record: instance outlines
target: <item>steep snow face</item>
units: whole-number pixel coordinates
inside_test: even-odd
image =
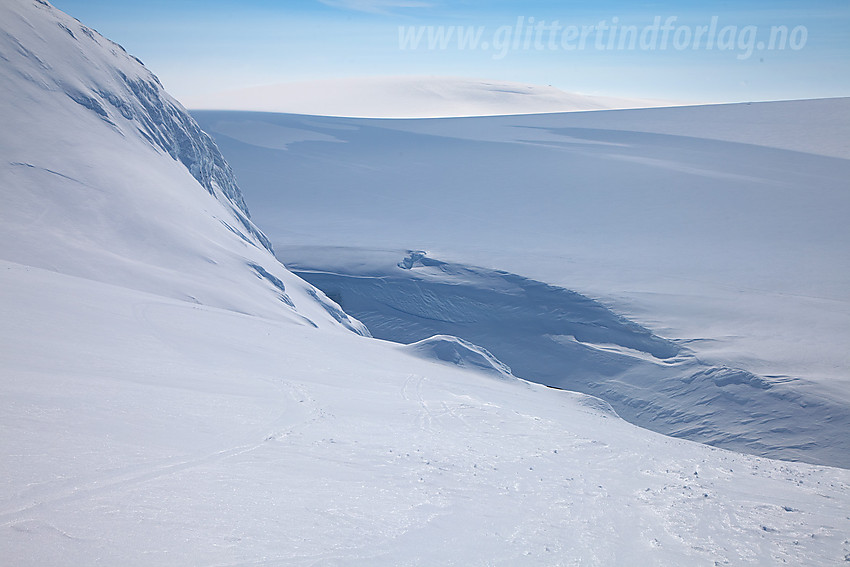
[[[568,93],[553,87],[502,81],[455,77],[398,76],[394,77],[371,77],[321,80],[253,87],[186,99],[187,106],[193,109],[233,110],[275,112],[316,115],[383,118],[420,118],[435,117],[501,115],[648,107],[670,105],[663,102]]]
[[[795,387],[799,381],[780,376],[762,377],[741,369],[705,364],[688,347],[688,341],[669,341],[618,315],[600,303],[572,291],[504,272],[440,261],[417,251],[407,253],[354,250],[287,249],[290,269],[334,298],[345,310],[366,324],[375,337],[413,345],[407,347],[438,359],[487,368],[489,357],[498,357],[516,376],[554,387],[587,393],[607,400],[621,417],[648,429],[725,448],[765,456],[850,468],[850,408],[813,392]],[[440,334],[456,335],[481,346],[485,357],[462,348],[464,340],[428,338]],[[357,267],[343,258],[357,258]]]
[[[71,17],[55,9],[46,2],[36,1],[5,3],[3,16],[4,28],[1,57],[19,87],[21,80],[36,88],[64,95],[126,136],[139,135],[159,149],[184,164],[190,172],[210,193],[235,206],[245,217],[249,216],[243,197],[230,168],[211,139],[176,101],[165,92],[158,78],[145,68],[141,61],[130,55],[119,45],[103,37]]]
[[[267,238],[250,220],[241,192],[231,170],[212,140],[180,105],[165,92],[156,77],[120,47],[43,1],[16,0],[0,4],[0,123],[0,182],[4,201],[0,213],[0,258],[223,308],[290,319],[298,324],[344,326],[365,333],[363,326],[345,317],[326,297],[287,272],[272,256]]]

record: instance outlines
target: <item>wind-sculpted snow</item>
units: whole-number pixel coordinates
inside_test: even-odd
[[[435,335],[456,335],[509,365],[516,376],[551,386],[587,393],[605,399],[624,419],[660,432],[752,454],[841,466],[850,468],[850,413],[845,406],[794,389],[784,379],[761,377],[745,370],[707,365],[684,346],[667,340],[620,316],[598,302],[577,293],[508,273],[440,261],[415,250],[403,257],[364,251],[363,265],[348,271],[341,265],[310,266],[310,253],[291,249],[290,256],[299,259],[289,268],[336,299],[344,309],[365,323],[375,337],[411,344],[410,349],[422,351],[424,339],[440,360],[462,359],[442,341],[426,338]],[[340,264],[352,264],[358,250],[339,251]]]
[[[364,324],[352,318],[322,292],[317,290],[308,288],[307,291],[308,295],[314,299],[332,318],[343,326],[362,336],[371,337],[371,334]]]
[[[0,58],[22,79],[39,89],[64,95],[124,135],[140,135],[154,147],[182,163],[207,191],[232,207],[244,230],[265,247],[270,248],[268,240],[253,224],[243,197],[231,169],[212,140],[178,102],[166,93],[158,78],[119,45],[107,39],[45,2],[31,3],[38,11],[39,25],[37,29],[26,26],[29,11],[9,4],[4,12],[4,30],[0,44]],[[35,52],[42,53],[38,58],[32,57]],[[56,48],[62,44],[61,54]]]
[[[336,297],[351,312],[362,301],[370,331],[407,343],[440,333],[455,335],[488,349],[521,377],[588,391],[611,402],[623,417],[658,430],[745,451],[847,466],[850,401],[850,209],[849,98],[829,100],[520,116],[409,120],[372,120],[245,112],[204,111],[193,114],[216,139],[239,177],[258,219],[285,263],[338,274],[355,297]],[[396,250],[402,247],[427,249],[450,266],[417,266],[405,274],[395,264],[411,267],[417,260],[401,251],[370,273],[364,249]],[[612,309],[595,325],[591,310],[583,320],[559,316],[549,305],[590,306],[589,297]],[[484,266],[526,276],[522,287],[497,272],[475,272],[466,286],[462,266]],[[427,269],[440,276],[430,280],[414,275]],[[641,325],[632,327],[617,314]]]
[[[213,141],[178,103],[164,92],[161,84],[155,76],[146,72],[148,76],[130,77],[119,71],[118,75],[121,80],[119,93],[97,89],[96,94],[107,101],[127,119],[133,121],[141,134],[149,141],[185,165],[195,179],[214,196],[223,195],[241,211],[240,220],[247,221],[250,217],[248,210],[230,167],[226,162]],[[244,226],[270,250],[270,245],[264,235],[249,222],[243,222]]]
[[[445,335],[436,335],[405,346],[405,350],[423,358],[437,360],[465,368],[481,371],[505,378],[513,378],[510,368],[495,357],[487,350],[457,337]]]
[[[273,257],[268,239],[251,221],[235,176],[212,140],[139,61],[112,42],[45,2],[13,0],[0,3],[0,189],[0,259],[236,312],[258,314],[309,327],[328,326],[367,333],[361,323],[351,320],[331,301],[290,273]]]
[[[374,120],[244,112],[195,111],[194,116],[215,139],[233,167],[253,208],[254,218],[277,247],[304,246],[395,249],[417,247],[465,264],[502,269],[594,297],[666,337],[682,339],[703,359],[767,376],[787,375],[804,379],[850,407],[850,324],[850,194],[847,190],[850,157],[850,98],[832,100],[496,117],[405,120]]]

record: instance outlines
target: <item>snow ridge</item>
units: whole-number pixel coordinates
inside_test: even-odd
[[[462,367],[481,371],[505,378],[513,378],[510,367],[500,361],[487,350],[455,336],[445,335],[436,335],[403,347],[409,352],[426,359],[438,360]]]
[[[44,37],[30,25],[24,12],[10,10],[6,17],[9,29],[35,36],[19,38],[4,30],[0,48],[0,58],[11,66],[22,79],[44,90],[62,92],[69,98],[123,134],[138,133],[154,147],[182,163],[199,183],[211,194],[230,207],[247,232],[264,247],[271,250],[269,240],[252,222],[241,191],[231,170],[212,138],[204,132],[182,105],[166,93],[159,79],[121,46],[109,40],[42,0],[35,0],[35,6],[66,35],[60,59],[46,49],[50,56],[39,56],[24,45],[36,43],[46,44],[51,38]],[[88,68],[84,76],[68,71]]]
[[[10,262],[234,312],[284,320],[300,326],[341,328],[367,335],[364,325],[347,317],[332,301],[292,274],[275,259],[268,239],[251,221],[239,184],[215,143],[139,61],[120,47],[44,1],[15,0],[0,3],[0,143],[0,183],[4,204],[0,211],[0,258]]]

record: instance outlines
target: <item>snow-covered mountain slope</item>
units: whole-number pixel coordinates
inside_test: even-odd
[[[591,398],[423,360],[400,347],[348,333],[318,330],[3,262],[3,296],[0,464],[0,544],[5,562],[16,565],[380,565],[676,565],[753,564],[838,565],[850,552],[850,471],[762,459],[662,436],[627,424]]]
[[[610,311],[598,302],[571,291],[503,272],[438,261],[421,253],[345,249],[336,251],[286,248],[289,269],[321,289],[370,329],[374,337],[418,346],[429,337],[445,334],[462,337],[491,351],[518,376],[558,388],[581,391],[607,400],[621,417],[652,430],[742,452],[850,468],[850,407],[813,392],[796,388],[793,378],[760,377],[744,370],[705,364],[682,342],[668,341]],[[439,343],[445,355],[437,358],[461,360],[454,343]],[[358,258],[356,266],[343,258]]]
[[[506,271],[587,295],[667,339],[683,340],[698,359],[709,365],[748,371],[770,384],[790,384],[795,391],[850,407],[850,225],[849,160],[830,156],[846,145],[849,130],[825,127],[850,115],[850,99],[528,116],[411,120],[371,120],[232,112],[199,112],[194,115],[216,139],[240,177],[260,224],[282,252],[280,257],[314,269],[342,273],[369,249],[423,249],[442,261]],[[316,247],[302,258],[286,247],[327,246],[324,265]],[[799,117],[806,117],[814,132],[797,135]],[[481,345],[514,367],[494,345]],[[745,125],[745,132],[734,138],[735,125]]]
[[[348,327],[365,333],[360,324],[338,315],[338,308],[284,269],[272,256],[266,237],[251,222],[240,191],[230,169],[213,142],[179,104],[164,92],[156,77],[120,47],[44,2],[12,1],[0,5],[0,101],[0,157],[0,187],[4,204],[0,210],[0,255],[2,259],[208,305],[313,325],[338,325],[338,318]]]
[[[533,385],[512,377],[493,355],[461,340],[442,336],[413,346],[395,345],[344,330],[359,327],[319,293],[274,262],[232,191],[226,196],[220,180],[205,186],[164,148],[175,147],[192,125],[160,90],[143,116],[126,117],[93,88],[71,98],[61,85],[108,85],[110,75],[151,78],[119,49],[40,1],[8,0],[0,5],[0,107],[2,114],[2,254],[0,258],[0,547],[3,563],[16,566],[89,565],[334,565],[771,564],[838,564],[850,554],[850,471],[761,459],[657,435],[625,423],[595,398]],[[141,133],[155,108],[169,116],[159,144]],[[187,134],[207,165],[215,161],[214,149],[197,132]],[[117,81],[109,92],[137,111],[136,100]]]
[[[330,116],[385,118],[416,118],[523,114],[664,106],[671,104],[664,102],[569,93],[550,86],[542,86],[503,81],[452,77],[399,76],[395,77],[370,77],[320,80],[252,87],[194,97],[185,100],[187,107],[195,109],[234,110],[277,112]]]

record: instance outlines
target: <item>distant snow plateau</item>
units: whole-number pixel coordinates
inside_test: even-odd
[[[379,118],[421,118],[525,114],[670,106],[668,102],[590,95],[566,92],[551,86],[541,86],[505,81],[452,77],[398,76],[330,79],[259,86],[190,97],[183,100],[187,107],[200,110],[242,110],[332,116]]]

